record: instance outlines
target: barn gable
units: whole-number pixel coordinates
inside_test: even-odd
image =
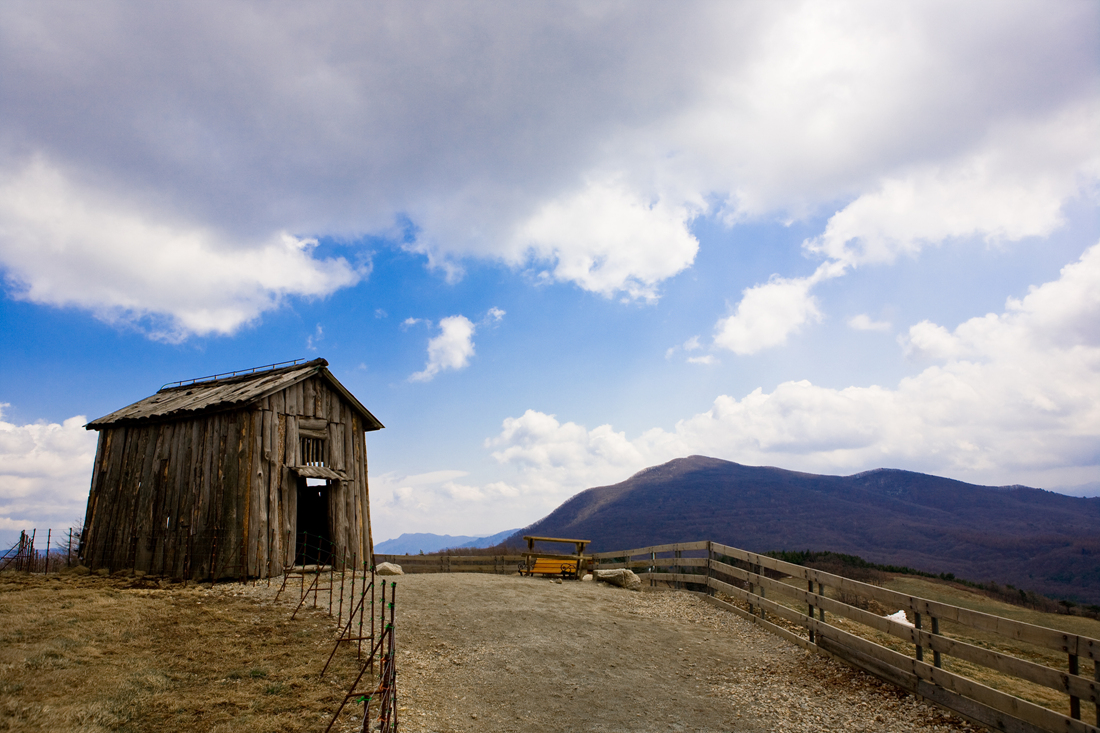
[[[365,433],[384,426],[328,372],[325,359],[302,364],[168,385],[153,395],[86,425],[100,434],[80,554],[89,567],[130,568],[179,577],[271,576],[295,563],[343,558],[368,561],[372,550]]]

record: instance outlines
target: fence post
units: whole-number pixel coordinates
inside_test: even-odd
[[[811,623],[808,627],[808,638],[810,643],[816,643],[815,638],[815,633],[813,629],[813,624]],[[808,605],[808,614],[811,621],[815,618],[815,608],[812,601]],[[807,580],[808,586],[808,592],[812,594],[814,590],[814,584],[813,580]]]
[[[761,583],[759,590],[759,595],[762,599],[766,597],[766,587]],[[764,571],[763,566],[757,563],[756,569],[757,575],[764,576]],[[760,617],[762,620],[766,620],[766,612],[765,608],[761,603],[760,610]]]
[[[1070,717],[1079,720],[1081,716],[1080,711],[1080,698],[1070,694]],[[1079,659],[1077,654],[1068,654],[1068,670],[1071,675],[1079,675]]]
[[[938,650],[933,650],[933,661],[936,668],[942,668],[941,654]],[[932,625],[932,633],[936,635],[940,634],[939,625],[939,617],[931,617]]]
[[[915,648],[915,659],[922,662],[924,657],[923,652],[923,646],[918,642]],[[914,612],[914,628],[918,630],[922,629],[922,618],[920,612]],[[918,639],[919,641],[919,634]]]
[[[712,541],[707,541],[706,558],[707,561],[705,566],[706,570],[705,574],[706,580],[706,594],[709,596],[713,596],[714,592],[711,586],[710,579],[711,581],[711,561],[713,556],[712,547]]]

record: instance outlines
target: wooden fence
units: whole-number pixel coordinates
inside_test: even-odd
[[[374,554],[375,566],[384,562],[388,562],[400,565],[405,573],[416,573],[465,572],[499,574],[515,574],[526,559],[521,555],[480,555],[468,556],[446,555],[396,555]]]
[[[627,567],[638,571],[643,580],[695,588],[708,602],[738,614],[799,646],[833,656],[996,730],[1009,732],[1056,731],[1100,733],[1100,640],[1055,630],[906,594],[712,542],[701,541],[592,554],[594,566],[603,569]],[[944,667],[946,656],[965,661],[959,668],[982,667],[1009,678],[1045,687],[1068,696],[1069,715],[981,683]],[[826,613],[839,616],[913,646],[912,656],[845,630],[826,620]],[[1060,669],[994,649],[1036,647],[1063,657],[1066,665]],[[891,610],[904,609],[914,625],[910,626],[846,603],[857,598],[872,599]],[[1081,720],[1081,700],[1089,702],[1097,709],[1095,727]],[[1004,644],[978,645],[973,637],[1002,637]],[[714,597],[717,592],[747,604],[745,609]],[[1091,660],[1092,678],[1082,674],[1081,659]],[[942,621],[963,633],[940,630]]]

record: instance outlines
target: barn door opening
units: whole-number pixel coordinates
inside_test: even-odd
[[[328,480],[320,479],[308,479],[300,477],[298,481],[297,502],[297,535],[295,563],[299,565],[329,564],[331,557],[331,546],[329,508],[329,492],[331,488]]]

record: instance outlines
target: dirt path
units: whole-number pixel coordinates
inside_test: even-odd
[[[789,644],[743,620],[685,593],[661,592],[634,593],[589,581],[558,584],[545,580],[493,575],[434,574],[398,577],[399,688],[404,698],[402,729],[412,732],[497,731],[883,731],[972,730],[968,725],[870,677]]]

